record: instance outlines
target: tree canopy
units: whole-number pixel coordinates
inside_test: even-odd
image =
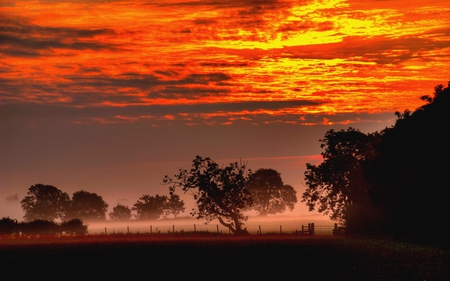
[[[53,221],[57,219],[64,220],[70,200],[68,194],[51,185],[37,184],[32,186],[28,189],[27,196],[21,200],[21,206],[24,212],[24,221],[43,220]]]
[[[166,217],[172,214],[176,217],[181,213],[184,213],[185,209],[185,205],[183,200],[181,200],[179,195],[171,193],[165,203],[164,208],[164,216]]]
[[[250,192],[252,199],[252,204],[251,209],[256,210],[260,216],[266,216],[270,214],[284,213],[288,208],[291,212],[294,208],[294,206],[297,202],[296,191],[291,185],[285,185],[282,180],[280,173],[273,169],[258,169],[253,174],[252,180],[247,184],[246,188]]]
[[[126,221],[131,219],[132,217],[131,211],[132,211],[129,207],[118,203],[113,209],[113,211],[109,213],[109,216],[111,220],[118,221]]]
[[[136,212],[135,218],[139,220],[155,220],[160,218],[164,213],[166,201],[168,200],[168,197],[164,195],[163,196],[157,195],[153,196],[147,195],[143,195],[137,201],[132,209],[132,210]]]
[[[374,155],[374,150],[379,134],[365,134],[358,130],[353,128],[349,128],[341,131],[330,130],[326,133],[324,138],[320,140],[321,147],[325,149],[322,153],[323,161],[321,164],[317,165],[306,164],[305,180],[307,187],[306,191],[302,194],[302,202],[306,202],[311,212],[316,209],[321,212],[329,216],[331,220],[345,221],[351,206],[358,204],[370,204],[370,199],[368,193],[368,183],[364,177],[363,166],[364,161]]]
[[[106,213],[108,208],[108,204],[103,200],[103,198],[95,193],[88,192],[83,190],[81,190],[74,193],[70,202],[70,207],[68,208],[67,217],[71,219],[76,218],[86,221],[95,221],[106,220]]]
[[[243,224],[248,219],[243,213],[244,208],[250,204],[251,200],[251,196],[245,187],[247,183],[251,178],[251,171],[246,169],[246,165],[237,162],[231,163],[225,167],[221,167],[209,157],[203,158],[197,155],[190,170],[180,169],[173,179],[167,176],[163,180],[163,182],[170,185],[169,189],[172,194],[178,187],[185,192],[192,192],[197,207],[192,210],[191,215],[199,219],[205,218],[207,222],[218,219],[221,224],[226,227],[235,234],[249,234]]]

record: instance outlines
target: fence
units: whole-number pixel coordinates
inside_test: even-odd
[[[131,227],[122,225],[113,225],[102,227],[89,228],[89,234],[139,234],[148,233],[152,234],[175,233],[187,233],[204,232],[224,234],[232,234],[232,232],[227,228],[219,224],[179,224],[177,225],[173,224],[169,225],[167,224],[163,225],[159,224],[149,224],[145,225],[135,225]],[[263,234],[292,234],[296,233],[298,234],[321,235],[329,235],[338,234],[335,229],[339,229],[336,224],[334,226],[328,225],[317,226],[311,223],[307,226],[303,225],[298,225],[294,229],[292,225],[287,225],[279,224],[276,228],[273,224],[269,226],[260,224],[247,226],[247,230],[250,234],[254,234],[258,235]],[[303,229],[300,231],[296,229]],[[312,232],[311,229],[311,224],[312,226]]]

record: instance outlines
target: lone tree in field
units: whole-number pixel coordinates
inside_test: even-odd
[[[223,226],[228,228],[235,234],[248,234],[243,222],[249,217],[244,216],[242,212],[251,202],[251,195],[245,188],[247,183],[251,178],[251,171],[247,171],[245,165],[235,162],[226,167],[221,167],[208,157],[204,158],[197,156],[193,161],[191,170],[180,169],[179,174],[175,175],[175,180],[166,176],[162,182],[172,185],[169,187],[171,194],[178,188],[186,192],[192,192],[193,196],[196,201],[197,209],[192,210],[191,215],[199,219],[204,218],[209,222],[217,218]]]
[[[70,201],[68,194],[51,185],[36,184],[30,187],[24,199],[20,201],[22,209],[25,213],[24,217],[25,221],[44,220],[54,221],[55,219],[59,219],[63,220],[65,217],[68,205]]]
[[[288,208],[291,212],[294,208],[294,206],[297,202],[296,191],[291,185],[285,185],[282,180],[280,173],[272,169],[258,169],[253,175],[252,180],[248,183],[247,188],[251,195],[252,199],[252,204],[251,208],[257,211],[260,216],[266,216],[269,214],[284,213]]]
[[[109,216],[111,220],[118,221],[126,221],[130,220],[132,216],[131,211],[131,209],[127,206],[126,206],[119,203],[113,208],[113,211],[109,213]]]

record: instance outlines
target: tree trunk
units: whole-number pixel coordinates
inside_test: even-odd
[[[233,234],[240,235],[245,235],[249,234],[246,228],[242,229],[242,227],[238,220],[236,216],[232,216],[233,219],[236,227],[232,227],[234,226],[231,224],[226,223],[221,217],[218,217],[219,222],[224,226],[230,229],[230,230]]]
[[[237,216],[235,215],[232,216],[232,217],[234,221],[236,228],[234,234],[239,235],[245,235],[249,234],[247,230],[247,228],[242,229],[242,226]]]

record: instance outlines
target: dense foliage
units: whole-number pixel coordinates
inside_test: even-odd
[[[106,213],[108,205],[103,199],[103,198],[95,193],[88,192],[83,190],[75,192],[71,200],[68,194],[51,185],[36,184],[30,187],[25,198],[20,203],[25,214],[23,218],[27,221],[40,220],[52,221],[57,220],[63,221],[77,218],[87,221],[102,220],[106,219]]]
[[[371,185],[371,195],[374,205],[383,210],[386,215],[386,229],[400,236],[414,236],[430,240],[446,240],[444,231],[431,231],[431,226],[437,226],[448,220],[447,195],[446,191],[448,183],[447,172],[450,153],[447,147],[448,129],[450,118],[449,112],[450,106],[450,81],[447,89],[442,85],[435,87],[434,96],[425,96],[421,98],[427,103],[412,112],[406,110],[403,114],[396,112],[397,118],[395,126],[385,131],[381,142],[377,149],[374,159],[368,163],[366,170],[366,177]]]
[[[103,200],[103,198],[95,193],[88,192],[83,190],[74,192],[67,213],[67,218],[76,218],[81,219],[87,221],[99,221],[106,220],[106,213],[108,208],[108,204]]]
[[[158,219],[162,216],[165,217],[172,214],[176,217],[179,213],[184,212],[185,208],[184,205],[184,201],[180,199],[178,195],[172,193],[170,196],[166,196],[154,195],[156,196],[145,195],[141,196],[133,206],[132,210],[136,212],[135,219],[142,220],[154,220]]]
[[[38,219],[30,221],[19,222],[8,217],[5,217],[0,220],[0,235],[16,235],[20,234],[25,235],[51,235],[64,234],[62,233],[73,235],[71,234],[83,235],[87,233],[88,226],[80,219],[73,219],[59,223],[59,224],[53,221],[47,220]]]
[[[118,221],[126,221],[131,219],[132,217],[131,211],[132,211],[129,207],[118,203],[113,209],[113,211],[109,213],[109,216],[111,220]]]
[[[449,87],[437,86],[433,97],[427,96],[421,98],[427,103],[412,112],[407,110],[403,113],[396,112],[397,118],[395,125],[380,132],[366,134],[351,128],[337,132],[333,130],[327,132],[320,146],[326,150],[322,153],[324,161],[318,165],[307,164],[305,175],[307,190],[303,193],[302,200],[311,208],[329,215],[331,219],[339,220],[347,225],[351,233],[391,234],[397,237],[444,241],[443,233],[431,231],[430,226],[439,224],[446,220],[447,214],[446,204],[447,198],[445,189],[447,164],[450,154],[444,141],[447,137],[447,128],[450,120],[448,112],[450,105],[450,82]]]
[[[266,216],[270,214],[284,213],[288,208],[291,212],[297,202],[296,191],[292,186],[283,183],[280,173],[272,169],[258,169],[253,173],[252,180],[247,184],[246,188],[250,192],[252,199],[252,205],[250,208],[257,211],[260,216]]]
[[[56,219],[64,220],[70,201],[68,194],[51,185],[36,184],[30,187],[25,198],[20,203],[25,214],[23,218],[27,221],[31,221],[39,219],[42,220],[48,220],[52,221]]]

